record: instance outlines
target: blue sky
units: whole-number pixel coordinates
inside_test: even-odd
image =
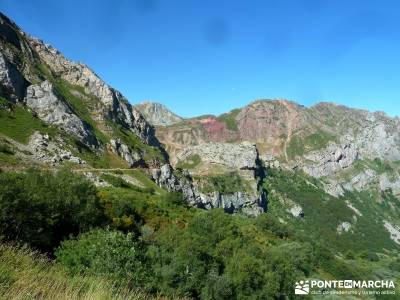
[[[116,1],[72,0],[65,1],[43,0],[0,0],[0,10],[10,17],[25,30],[58,48],[68,58],[86,63],[108,83],[119,90],[134,104],[147,99],[161,102],[180,115],[187,117],[209,113],[219,114],[261,98],[283,98],[292,100],[307,106],[322,101],[336,102],[353,107],[384,111],[390,115],[400,115],[400,1],[346,0],[223,0],[120,0]]]

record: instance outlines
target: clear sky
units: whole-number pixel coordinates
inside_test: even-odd
[[[376,0],[211,0],[64,0],[0,0],[0,10],[9,16],[26,31],[57,47],[68,58],[86,63],[107,82],[125,95],[132,104],[148,99],[163,103],[175,112],[186,117],[209,113],[218,114],[244,105],[253,100],[263,98],[283,98],[292,100],[307,106],[322,101],[336,102],[353,107],[384,111],[390,115],[400,115],[400,1]]]

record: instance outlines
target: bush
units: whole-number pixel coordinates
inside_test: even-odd
[[[312,257],[311,248],[292,242],[286,242],[276,238],[274,246],[268,246],[258,241],[266,236],[247,220],[226,214],[221,209],[200,213],[193,218],[185,228],[172,225],[157,233],[156,242],[148,249],[148,256],[154,271],[153,286],[158,288],[164,294],[169,295],[178,294],[201,299],[258,299],[281,298],[292,294],[294,281],[309,275],[312,269]]]
[[[398,258],[394,261],[389,264],[389,268],[394,271],[400,272],[400,257]]]
[[[70,235],[75,235],[101,223],[102,217],[102,211],[94,185],[84,178],[65,170],[54,173],[35,170],[31,169],[24,173],[0,173],[0,235],[6,240],[15,240],[22,243],[26,243],[40,250],[51,252],[64,239]]]
[[[102,230],[99,229],[79,235],[77,239],[64,241],[55,253],[58,262],[64,266],[68,271],[74,275],[79,274],[93,275],[97,276],[100,275],[116,281],[123,282],[132,286],[139,287],[143,286],[143,282],[146,277],[146,272],[145,259],[140,245],[137,241],[132,233],[123,233],[118,231]]]
[[[0,243],[0,299],[39,299],[43,300],[66,299],[105,299],[144,300],[161,299],[157,296],[152,296],[145,292],[141,289],[131,288],[118,281],[106,280],[99,276],[86,276],[82,275],[72,276],[65,272],[64,268],[58,264],[55,264],[46,257],[25,247],[17,247]]]
[[[170,193],[165,193],[165,194],[161,196],[161,201],[165,201],[167,204],[178,205],[182,206],[187,207],[188,205],[186,201],[183,197],[182,193],[172,192],[168,192]]]
[[[242,191],[247,192],[251,190],[250,185],[248,181],[240,177],[240,175],[236,172],[228,172],[230,173],[221,174],[199,178],[201,183],[200,188],[203,193],[210,193],[216,191],[226,195],[231,194]]]
[[[370,261],[375,262],[379,261],[379,257],[375,252],[369,251],[364,251],[360,253],[360,258]]]
[[[261,230],[265,231],[268,231],[274,234],[280,238],[286,238],[288,237],[290,233],[287,225],[280,223],[278,219],[272,215],[270,214],[262,214],[256,218],[256,224]]]

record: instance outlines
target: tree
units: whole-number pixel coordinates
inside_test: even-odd
[[[102,209],[94,185],[83,177],[64,170],[54,173],[31,169],[23,173],[0,173],[0,235],[6,240],[12,240],[28,244],[40,250],[51,252],[64,239],[71,235],[75,235],[102,223]]]

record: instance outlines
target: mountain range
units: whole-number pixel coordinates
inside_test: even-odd
[[[370,112],[331,103],[321,103],[308,107],[286,100],[258,100],[218,116],[208,115],[185,119],[177,115],[160,103],[149,102],[133,105],[118,91],[106,83],[86,65],[68,60],[55,48],[24,32],[5,15],[0,14],[0,165],[2,172],[22,171],[30,167],[54,170],[67,167],[84,175],[98,187],[112,185],[111,181],[102,175],[117,177],[133,185],[142,186],[143,176],[167,191],[180,193],[189,206],[204,209],[221,208],[228,213],[236,213],[254,217],[264,213],[275,215],[282,224],[290,224],[300,232],[325,241],[327,245],[342,253],[347,249],[375,251],[383,256],[395,257],[400,245],[400,117],[393,118],[381,112]],[[124,172],[131,169],[138,172]]]

